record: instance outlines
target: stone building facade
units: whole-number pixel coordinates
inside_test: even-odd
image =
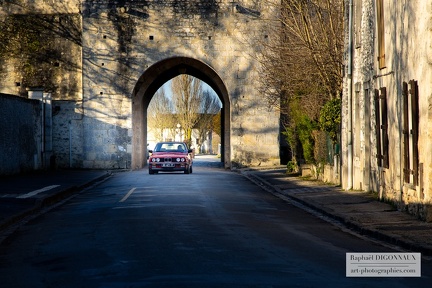
[[[41,105],[40,101],[32,99],[28,99],[0,93],[0,175],[10,175],[24,172],[39,168],[41,165],[40,153],[42,149],[41,136]],[[26,114],[26,118],[21,116]]]
[[[342,188],[378,192],[380,198],[395,203],[401,209],[406,210],[422,219],[432,221],[431,197],[432,193],[432,143],[431,139],[432,95],[432,50],[431,46],[432,32],[432,4],[428,1],[346,0],[346,42],[344,90],[343,96],[342,153]]]
[[[268,108],[258,91],[259,66],[254,57],[261,48],[262,41],[271,36],[265,32],[263,20],[271,17],[272,11],[261,1],[196,0],[190,1],[158,1],[98,0],[94,1],[70,0],[60,2],[47,0],[43,1],[20,1],[20,6],[9,2],[1,5],[0,13],[9,22],[32,23],[33,27],[48,27],[40,38],[30,32],[35,30],[22,24],[22,31],[7,29],[9,44],[17,53],[1,54],[0,71],[4,80],[0,84],[0,92],[24,96],[30,87],[41,87],[52,95],[53,103],[53,149],[57,166],[99,169],[126,168],[139,169],[146,165],[147,134],[146,119],[147,107],[153,95],[159,87],[172,78],[181,74],[189,74],[206,82],[217,94],[223,103],[222,114],[222,159],[226,168],[241,166],[279,165],[279,113]],[[19,35],[31,35],[24,39]]]

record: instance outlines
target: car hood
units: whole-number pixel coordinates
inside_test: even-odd
[[[183,157],[188,155],[188,153],[180,152],[153,152],[151,156],[152,157],[178,157],[183,156]]]

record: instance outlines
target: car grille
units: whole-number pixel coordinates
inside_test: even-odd
[[[181,163],[186,162],[186,159],[183,161],[182,162],[181,159],[184,159],[183,157],[167,157],[163,158],[159,158],[159,161],[155,161],[151,163],[155,163],[172,162],[178,163],[183,162]],[[179,159],[181,160],[179,161],[176,160]],[[158,158],[157,156],[156,158]]]

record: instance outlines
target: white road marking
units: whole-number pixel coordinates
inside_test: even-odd
[[[129,192],[118,202],[125,202],[136,190],[137,189],[142,189],[146,190],[142,193],[149,193],[160,192],[160,186],[150,186],[146,187],[135,187],[129,190]],[[143,194],[142,197],[146,197],[165,196],[173,196],[182,195],[185,193],[162,193],[158,194]],[[164,186],[164,189],[170,188],[173,189],[178,189],[179,186]]]
[[[128,206],[118,206],[111,208],[114,209],[134,209],[139,208],[158,207],[197,207],[204,208],[207,206],[200,204],[174,204],[154,203],[149,203],[147,204],[136,204]]]
[[[132,188],[119,202],[123,202],[127,200],[130,195],[136,190],[136,187]]]
[[[61,185],[52,185],[36,190],[35,190],[26,194],[21,195],[15,198],[17,198],[22,199],[31,197],[43,192],[50,190],[59,186]]]

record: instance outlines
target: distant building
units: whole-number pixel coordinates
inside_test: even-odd
[[[196,154],[218,154],[219,148],[221,144],[221,137],[216,133],[209,128],[203,129],[194,128],[192,131],[191,138],[190,148],[195,149]],[[147,131],[147,136],[149,149],[153,148],[157,142],[162,141],[185,141],[185,132],[179,124],[175,124],[175,118],[171,115],[165,115],[160,117],[173,118],[173,121],[166,121],[166,123],[171,123],[171,127],[164,126],[164,128],[154,127],[148,124]],[[212,116],[214,114],[206,114]]]

